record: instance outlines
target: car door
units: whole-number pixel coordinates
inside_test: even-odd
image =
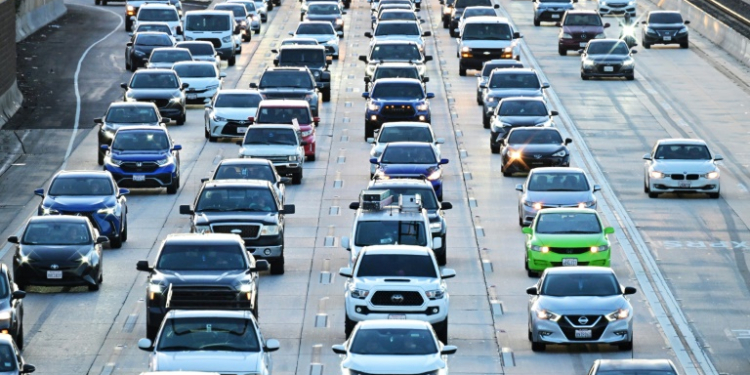
[[[10,334],[14,333],[18,336],[21,336],[20,327],[22,322],[23,308],[23,300],[19,298],[12,298],[12,293],[19,289],[17,287],[13,282],[12,277],[7,267],[8,266],[2,266],[2,272],[4,281],[8,286],[11,309],[11,324],[9,328]]]

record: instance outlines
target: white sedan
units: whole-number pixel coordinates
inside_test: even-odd
[[[434,146],[436,156],[439,160],[441,155],[440,146],[445,142],[443,138],[435,138],[434,134],[431,128],[430,124],[421,122],[392,122],[388,123],[384,123],[379,131],[374,138],[368,138],[366,141],[372,145],[370,156],[376,158],[380,157],[387,144],[391,142],[422,142],[434,144]],[[377,168],[377,164],[371,164],[370,169],[371,178],[375,173]]]
[[[219,71],[214,62],[201,61],[182,61],[174,64],[172,68],[178,75],[183,83],[190,84],[186,90],[186,101],[191,102],[206,103],[211,100],[221,87],[224,78],[227,74]]]
[[[211,102],[205,106],[205,110],[204,119],[205,123],[204,132],[205,136],[210,142],[214,142],[219,138],[223,137],[234,138],[243,138],[250,123],[247,117],[255,117],[260,102],[263,98],[257,90],[248,90],[238,89],[236,90],[221,90],[216,94]]]
[[[691,139],[663,139],[658,141],[651,152],[642,157],[646,161],[644,167],[644,190],[650,198],[657,198],[660,193],[706,193],[711,198],[720,198],[720,171],[716,162],[724,159],[721,155],[711,153],[703,140]]]

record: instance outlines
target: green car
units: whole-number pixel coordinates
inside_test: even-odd
[[[523,228],[523,233],[527,234],[526,247],[525,267],[530,277],[536,276],[547,268],[558,266],[571,266],[586,265],[610,267],[610,243],[606,235],[614,233],[614,227],[604,227],[596,211],[592,209],[564,208],[551,208],[539,210],[531,226]]]

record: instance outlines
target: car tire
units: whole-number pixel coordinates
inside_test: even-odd
[[[447,251],[446,236],[445,234],[441,236],[440,237],[442,241],[442,246],[434,252],[437,262],[439,266],[445,266],[447,263]]]
[[[108,6],[108,0],[102,0],[102,5],[106,6],[107,4]]]
[[[440,341],[445,345],[449,344],[448,343],[448,316],[444,321],[437,323],[433,325],[433,328],[439,341]]]
[[[302,14],[300,14],[300,22],[303,22],[304,20],[304,15]]]
[[[631,75],[626,75],[626,80],[631,81],[633,81],[635,79],[634,74],[629,74]]]
[[[292,175],[292,184],[295,185],[300,185],[302,181],[303,176],[303,172],[301,170],[300,172],[294,173]]]
[[[176,194],[180,186],[180,177],[174,178],[171,184],[167,186],[167,194],[172,195]]]
[[[633,349],[633,343],[632,338],[630,341],[623,343],[621,343],[617,345],[619,350],[622,351],[632,351]]]
[[[99,289],[99,285],[98,280],[96,283],[92,284],[91,284],[87,286],[89,291],[98,291]]]
[[[101,5],[101,0],[95,0],[95,5]]]
[[[333,60],[339,60],[339,54],[336,54],[332,56]]]
[[[308,155],[306,158],[307,161],[315,161],[316,159],[316,155],[314,154],[312,155]]]
[[[16,337],[14,337],[15,342],[18,349],[23,350],[24,339],[24,335],[23,324],[19,322],[19,328]],[[22,322],[22,318],[18,320]]]
[[[352,320],[347,316],[349,315],[345,315],[345,325],[344,329],[345,333],[345,338],[347,338],[348,339],[350,335],[357,323],[356,321]]]
[[[483,114],[483,128],[485,129],[489,129],[490,127],[490,118]]]
[[[125,23],[125,31],[127,32],[131,32],[132,30],[132,24],[127,21]]]
[[[535,18],[533,21],[534,26],[536,27],[540,26],[540,20],[539,20]]]
[[[186,121],[186,111],[176,120],[176,124],[179,125],[184,125]]]
[[[461,65],[459,63],[459,76],[466,76],[467,72],[467,69]]]
[[[364,138],[366,142],[368,138],[374,138],[374,129],[372,125],[368,122],[366,121],[365,123]]]
[[[153,341],[158,333],[160,327],[158,326],[147,325],[147,333],[146,337]]]
[[[559,55],[564,56],[568,55],[567,54],[567,50],[562,47],[558,47],[558,51]]]
[[[581,75],[580,75],[582,80],[589,80],[590,78],[589,76],[583,73],[581,73]]]
[[[331,98],[331,89],[330,87],[322,91],[322,98],[323,102],[330,102]]]
[[[642,41],[641,45],[646,49],[650,49],[651,45],[651,44],[648,43],[643,40]]]
[[[686,49],[689,48],[689,43],[687,37],[686,40],[684,42],[680,42],[679,44],[680,48]]]
[[[493,146],[491,143],[490,145],[490,149],[492,154],[499,154],[500,150],[500,147],[498,146]]]
[[[125,69],[125,70],[130,71],[131,69],[131,65],[126,58]]]
[[[449,28],[449,23],[445,21],[443,21],[443,28],[445,29]]]
[[[132,72],[136,72],[138,68],[138,63],[134,61],[132,61],[130,65],[130,71]]]
[[[527,337],[529,342],[533,342],[532,335],[532,334],[531,330],[528,330],[528,332]]]
[[[283,275],[285,272],[285,261],[283,255],[282,256],[279,260],[274,260],[271,264],[270,274],[273,275]]]
[[[708,193],[709,198],[714,199],[716,199],[720,198],[720,192],[715,192],[717,193]]]
[[[123,223],[123,229],[120,236],[122,241],[123,242],[127,242],[128,234],[127,215],[123,215],[125,216],[121,219]]]
[[[211,136],[209,133],[208,139],[210,143],[214,143],[217,142],[218,138],[218,137]]]
[[[519,215],[518,222],[519,226],[523,228],[524,227],[526,227],[525,223],[522,217],[520,216]]]
[[[104,163],[104,154],[101,150],[101,147],[98,151],[97,149],[97,161],[98,165],[102,166]],[[98,145],[101,146],[101,145],[102,144]]]
[[[658,198],[658,193],[650,192],[648,194],[649,199],[650,198]]]
[[[248,34],[243,35],[242,38],[243,42],[250,42],[251,40],[251,34],[248,33]]]
[[[257,291],[255,294],[253,307],[251,311],[254,316],[258,321],[259,317],[259,309],[258,296]]]
[[[505,177],[511,177],[512,175],[512,173],[507,170],[504,165],[505,162],[503,160],[503,165],[501,167],[501,172],[504,178]]]
[[[650,191],[650,190],[647,183],[644,180],[644,193],[649,193]]]
[[[546,349],[546,344],[532,341],[531,346],[532,351],[537,352],[544,352]]]
[[[236,58],[233,54],[233,56],[229,57],[227,61],[228,61],[228,66],[234,66],[236,63]]]
[[[259,27],[258,29],[254,31],[254,34],[260,34],[261,30]]]

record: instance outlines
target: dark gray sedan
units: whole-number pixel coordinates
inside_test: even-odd
[[[633,56],[637,51],[631,50],[623,40],[617,39],[600,39],[596,40],[591,40],[584,49],[578,51],[581,56],[581,67],[580,72],[582,80],[586,80],[596,77],[616,77],[625,78],[628,80],[634,80],[635,62]]]

